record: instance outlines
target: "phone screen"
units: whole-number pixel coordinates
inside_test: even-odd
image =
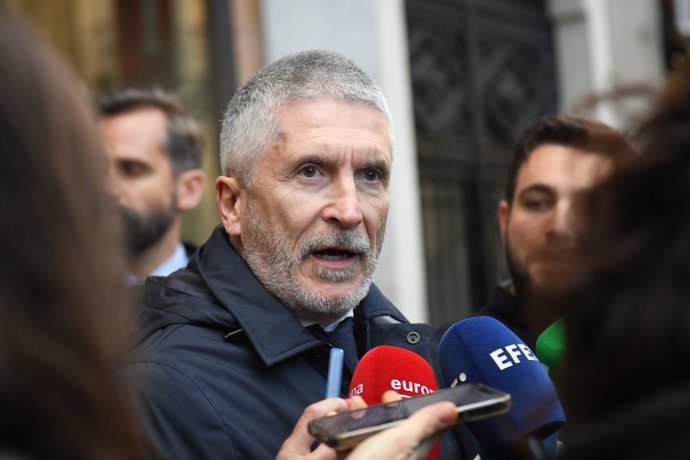
[[[430,394],[401,400],[396,402],[371,406],[367,408],[310,421],[308,429],[310,433],[331,447],[340,448],[347,448],[352,447],[368,437],[382,430],[399,424],[413,413],[428,405],[443,401],[451,401],[456,405],[460,420],[469,421],[477,420],[507,412],[510,407],[510,395],[482,384],[463,384],[453,388],[441,390]]]

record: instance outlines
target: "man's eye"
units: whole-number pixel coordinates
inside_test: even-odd
[[[542,210],[547,208],[548,203],[544,200],[527,200],[525,201],[525,205],[528,209],[535,210]]]
[[[119,168],[122,174],[129,177],[135,177],[143,175],[147,170],[146,166],[138,162],[123,162],[119,164]]]
[[[369,168],[371,169],[366,169],[362,174],[362,178],[367,181],[373,182],[376,181],[381,181],[383,178],[383,174],[380,170],[373,168]]]
[[[300,175],[307,178],[311,178],[316,177],[319,173],[319,171],[317,167],[313,165],[309,165],[302,167],[299,171],[299,175]]]

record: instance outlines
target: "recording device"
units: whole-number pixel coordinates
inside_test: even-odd
[[[375,405],[362,409],[313,420],[308,424],[308,431],[319,440],[338,450],[348,449],[352,448],[368,437],[381,431],[398,425],[419,409],[438,402],[449,401],[455,403],[459,421],[479,420],[504,413],[510,409],[511,399],[510,395],[481,384],[465,384],[431,393],[390,403]]]
[[[554,386],[541,364],[526,344],[495,318],[479,316],[459,321],[449,328],[441,340],[439,350],[441,370],[445,382],[452,387],[466,383],[481,382],[512,395],[512,409],[506,414],[490,419],[465,424],[484,451],[488,453],[481,458],[504,459],[515,457],[517,452],[534,444],[534,439],[543,440],[558,430],[565,422],[565,415]]]
[[[562,355],[566,343],[565,326],[564,319],[559,319],[544,330],[537,340],[535,349],[536,355],[545,367],[550,375],[554,375],[556,371]]]
[[[349,392],[350,396],[361,396],[368,405],[372,405],[380,403],[384,393],[389,390],[394,390],[404,398],[427,394],[437,390],[438,386],[433,370],[427,361],[414,352],[398,347],[383,345],[374,348],[367,352],[361,359],[353,374]]]

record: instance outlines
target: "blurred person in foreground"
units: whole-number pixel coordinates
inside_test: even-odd
[[[505,198],[499,202],[497,212],[510,278],[501,281],[495,288],[490,301],[476,313],[496,318],[514,332],[533,350],[538,337],[544,329],[563,315],[563,309],[558,303],[559,293],[570,275],[577,243],[575,209],[578,197],[617,170],[622,168],[634,159],[633,149],[620,132],[598,121],[565,115],[552,115],[539,118],[527,128],[515,145],[505,187]]]
[[[391,115],[379,86],[352,61],[334,52],[307,51],[280,58],[257,73],[235,93],[226,111],[221,138],[221,176],[216,179],[216,199],[222,222],[191,260],[189,266],[164,279],[147,278],[141,312],[143,336],[124,372],[136,376],[135,392],[149,440],[160,458],[273,458],[306,407],[322,398],[326,387],[329,352],[332,345],[346,350],[340,395],[346,395],[358,359],[378,344],[407,348],[433,364],[436,353],[429,324],[410,324],[372,282],[385,235],[393,154]],[[448,436],[442,454],[461,459],[456,439]]]
[[[671,80],[657,111],[638,134],[642,155],[633,167],[594,189],[583,207],[586,219],[598,223],[584,229],[580,276],[574,278],[569,297],[570,308],[566,317],[566,347],[558,378],[570,419],[569,442],[564,450],[564,458],[682,459],[690,455],[690,296],[690,119],[690,73],[686,70]]]
[[[2,94],[0,108],[0,236],[5,245],[0,275],[0,456],[31,459],[144,459],[137,428],[111,373],[124,350],[125,309],[118,308],[122,285],[120,258],[115,247],[111,211],[102,189],[104,166],[101,155],[94,155],[100,148],[93,120],[72,78],[60,62],[21,24],[0,5],[0,90]]]
[[[203,195],[206,174],[202,169],[204,142],[200,129],[195,120],[186,114],[180,101],[174,96],[159,89],[127,89],[119,91],[99,93],[95,99],[99,116],[98,122],[106,156],[110,164],[106,189],[116,201],[124,226],[124,240],[127,253],[126,262],[131,282],[142,282],[148,276],[166,276],[178,269],[185,267],[197,247],[180,239],[182,221],[184,214],[198,205]]]

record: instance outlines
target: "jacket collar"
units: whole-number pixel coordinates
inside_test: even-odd
[[[303,327],[290,310],[269,292],[265,288],[254,275],[244,260],[229,242],[229,237],[220,224],[214,231],[209,239],[200,249],[194,259],[201,276],[215,297],[233,316],[266,365],[270,366],[303,351],[322,345],[320,341],[315,338]]]

